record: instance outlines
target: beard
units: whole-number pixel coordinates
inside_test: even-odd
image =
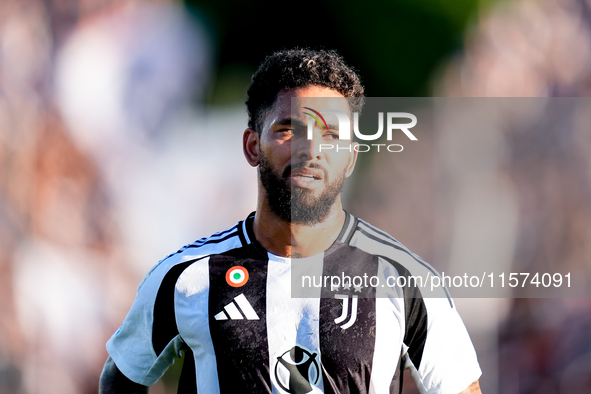
[[[315,197],[311,190],[291,185],[289,178],[293,166],[288,166],[282,174],[278,174],[274,171],[265,155],[259,151],[260,160],[259,167],[259,174],[271,211],[281,219],[289,223],[307,225],[313,225],[322,222],[328,215],[342,189],[345,177],[344,173],[335,180],[331,182],[323,168],[316,164],[309,164],[308,168],[317,168],[323,170],[326,186],[319,196]],[[299,164],[296,168],[303,166]]]

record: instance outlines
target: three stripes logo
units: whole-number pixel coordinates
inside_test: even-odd
[[[349,307],[349,295],[344,295],[336,294],[334,298],[342,300],[342,314],[338,318],[334,319],[335,324],[339,324],[345,321],[348,315]],[[356,295],[351,296],[352,300],[351,305],[351,315],[348,321],[344,324],[340,326],[343,330],[351,327],[356,321],[357,314],[357,310],[358,296]]]
[[[244,295],[245,294],[240,294],[234,298],[234,300],[225,306],[224,305],[224,310],[215,315],[214,318],[217,320],[242,320],[245,318],[248,320],[259,320],[259,318],[255,311]]]

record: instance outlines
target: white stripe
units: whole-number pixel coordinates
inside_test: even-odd
[[[338,294],[334,296],[336,297],[334,298],[343,300],[342,303],[342,313],[339,317],[334,320],[335,323],[338,324],[344,321],[346,318],[348,314],[348,305],[349,297],[345,295],[338,295]]]
[[[171,364],[178,351],[175,346],[183,340],[193,349],[198,373],[199,392],[217,394],[219,389],[216,358],[209,329],[209,314],[208,309],[209,287],[209,255],[223,252],[243,246],[239,236],[234,235],[223,241],[186,249],[170,255],[158,263],[146,276],[139,287],[137,298],[123,324],[120,332],[109,340],[107,347],[109,352],[126,375],[131,377],[134,381],[148,386],[154,384]],[[163,279],[172,267],[178,264],[200,258],[190,265],[180,276],[176,284],[174,297],[176,322],[180,335],[174,338],[158,357],[152,349],[153,314],[145,314],[145,310],[153,310],[157,294]],[[146,348],[147,352],[139,351]],[[174,357],[170,357],[173,351]]]
[[[376,321],[375,344],[373,359],[369,394],[384,393],[390,393],[389,388],[395,373],[401,351],[400,345],[404,339],[405,313],[404,301],[401,290],[397,288],[386,287],[376,287]],[[380,277],[380,282],[385,283],[385,278],[389,276],[398,276],[396,269],[392,265],[380,258],[379,257],[377,276]]]
[[[227,320],[228,318],[226,314],[222,311],[214,316],[215,319],[218,320]]]
[[[196,246],[199,244],[211,241],[213,241],[227,237],[231,235],[235,235],[237,234],[239,230],[237,226],[234,226],[233,230],[229,231],[228,230],[232,229],[233,228],[229,228],[225,230],[224,230],[205,238],[202,238],[196,241],[192,244],[190,245],[194,245]],[[227,231],[227,232],[224,233],[224,231]]]
[[[431,271],[435,276],[440,274],[428,263],[420,257],[420,256],[413,252],[393,237],[389,235],[385,235],[376,228],[368,223],[362,220],[359,221],[362,228],[374,236],[384,241],[392,243],[399,247],[418,260],[423,264],[429,267]]]
[[[225,240],[219,243],[207,244],[202,245],[184,250],[181,254],[176,255],[179,260],[184,261],[205,256],[224,252],[232,249],[239,248],[243,246],[239,236],[237,234],[232,237]]]
[[[346,229],[343,235],[342,240],[343,241],[345,241],[348,237],[350,233],[352,230],[352,226],[353,226],[355,222],[355,218],[350,214],[348,214],[348,221],[349,221]]]
[[[357,315],[357,308],[358,296],[353,295],[355,296],[352,296],[352,300],[351,317],[347,323],[341,326],[342,329],[346,329],[350,327],[355,323]]]
[[[377,237],[395,244],[401,247],[410,252],[406,247],[393,237],[384,235],[373,226],[366,222],[360,219],[359,222],[360,227],[376,236]]]
[[[371,238],[359,231],[356,231],[350,243],[351,246],[355,246],[362,250],[371,254],[387,257],[397,262],[407,269],[412,276],[421,276],[425,283],[428,275],[433,275],[434,269],[426,263],[415,260],[411,255],[392,246],[381,243]],[[423,298],[431,297],[436,298],[446,298],[450,307],[454,304],[450,300],[443,287],[436,287],[432,288],[429,286],[420,288]]]
[[[244,319],[244,318],[234,303],[232,302],[225,306],[224,308],[232,320],[239,320]]]
[[[247,244],[250,244],[251,242],[248,236],[247,230],[246,227],[246,223],[247,219],[246,219],[242,221],[242,226],[243,234]]]
[[[220,394],[216,357],[209,328],[209,314],[208,310],[209,304],[209,258],[205,258],[194,263],[185,270],[178,280],[175,295],[175,311],[179,333],[192,350],[194,355],[197,386],[197,393]]]
[[[194,248],[202,246],[204,243],[217,240],[234,235],[237,235],[240,230],[238,224],[237,224],[229,228],[213,234],[207,237],[204,237],[197,240],[190,244],[186,245],[181,248],[181,252],[188,248]]]
[[[234,299],[248,320],[259,320],[259,316],[258,316],[253,308],[244,295],[245,294],[240,294],[240,295],[234,298]]]
[[[267,288],[266,309],[267,335],[269,350],[269,363],[273,394],[286,394],[277,384],[274,373],[278,358],[297,344],[302,347],[318,354],[317,361],[321,362],[319,338],[319,318],[320,298],[291,298],[291,259],[279,257],[269,254],[269,259],[267,271]],[[311,257],[310,265],[315,270],[309,275],[322,275],[323,254]],[[312,393],[324,392],[322,372]]]

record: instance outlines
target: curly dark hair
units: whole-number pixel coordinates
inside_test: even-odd
[[[247,95],[246,105],[249,118],[247,126],[261,133],[263,114],[272,106],[278,93],[283,90],[316,85],[329,88],[335,90],[347,98],[359,98],[358,100],[350,100],[351,111],[360,111],[363,104],[364,90],[359,78],[353,69],[345,64],[343,58],[334,51],[302,49],[291,49],[293,50],[278,51],[267,57],[253,76]]]

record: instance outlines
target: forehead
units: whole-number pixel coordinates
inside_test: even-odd
[[[287,118],[292,118],[292,108],[293,110],[293,116],[304,119],[304,107],[312,108],[318,111],[325,110],[339,110],[346,113],[350,113],[350,109],[348,101],[344,96],[335,90],[329,88],[318,86],[310,86],[306,87],[296,88],[279,92],[273,105],[267,115],[265,123],[268,125],[274,122]]]

